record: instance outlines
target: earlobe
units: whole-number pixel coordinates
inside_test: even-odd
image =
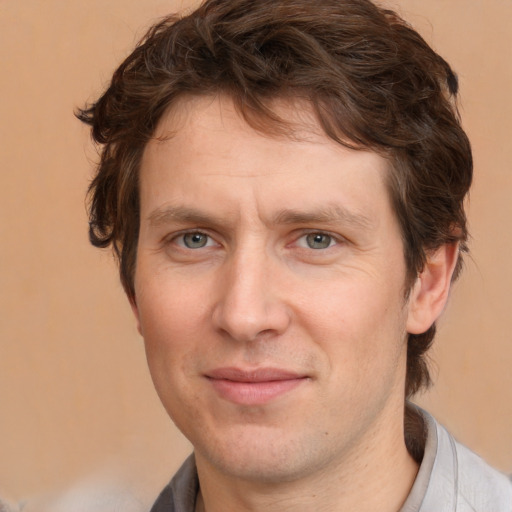
[[[453,273],[458,259],[459,251],[458,243],[444,245],[429,254],[424,268],[417,278],[411,290],[409,298],[409,308],[407,322],[407,332],[413,334],[420,334],[428,330],[441,314],[447,302]]]
[[[128,297],[132,311],[134,314],[136,320],[136,324],[137,330],[142,337],[142,332],[138,307],[136,301],[136,296],[134,295]]]

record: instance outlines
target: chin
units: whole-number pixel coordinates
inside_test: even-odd
[[[299,480],[307,475],[317,471],[329,456],[316,443],[291,437],[289,433],[285,436],[278,432],[261,432],[261,427],[259,432],[249,431],[239,432],[230,436],[227,442],[219,442],[201,446],[195,445],[198,464],[202,461],[226,475],[230,477],[262,484],[274,484]]]

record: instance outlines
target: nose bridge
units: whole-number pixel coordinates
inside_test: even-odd
[[[249,243],[238,248],[225,263],[226,267],[221,279],[218,301],[215,307],[214,318],[218,328],[226,332],[234,339],[242,341],[249,341],[255,339],[263,333],[267,334],[271,333],[278,334],[285,330],[289,322],[289,318],[286,305],[277,292],[275,280],[277,264],[262,244]]]

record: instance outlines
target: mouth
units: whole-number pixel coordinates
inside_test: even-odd
[[[245,370],[238,368],[231,367],[229,368],[219,368],[208,372],[206,376],[216,393],[222,398],[238,405],[263,405],[289,392],[309,380],[308,376],[282,369],[272,368],[261,368],[253,370]]]

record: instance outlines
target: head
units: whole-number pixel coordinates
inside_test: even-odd
[[[463,202],[472,180],[472,160],[469,142],[459,123],[456,101],[458,87],[456,76],[445,61],[431,49],[419,35],[392,11],[381,9],[368,0],[260,0],[208,0],[188,16],[170,16],[152,27],[130,56],[117,69],[107,90],[93,105],[79,112],[80,119],[92,126],[93,139],[103,146],[97,173],[90,186],[90,240],[101,248],[111,244],[119,260],[122,283],[129,298],[135,300],[134,279],[140,218],[139,171],[144,151],[164,115],[188,98],[220,95],[230,98],[245,122],[257,131],[275,137],[293,137],[293,126],[274,106],[279,99],[308,105],[325,134],[343,147],[374,152],[390,162],[385,178],[390,200],[400,228],[407,274],[404,286],[404,298],[432,253],[445,244],[458,244],[460,254],[466,251],[467,228]],[[436,332],[434,323],[425,333],[409,334],[405,396],[410,396],[431,382],[424,358]],[[453,276],[457,276],[462,262],[460,256]]]

